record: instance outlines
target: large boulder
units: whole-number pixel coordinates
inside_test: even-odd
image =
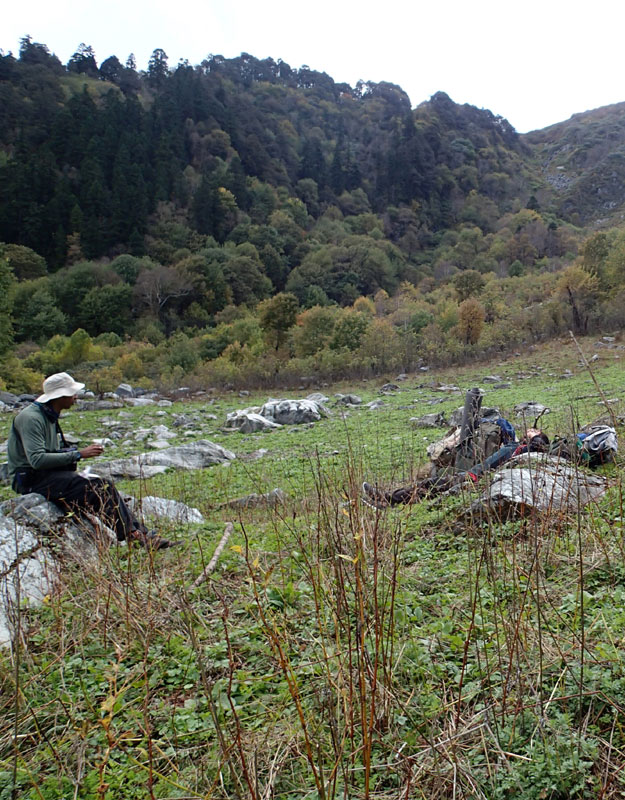
[[[604,477],[588,472],[560,459],[537,453],[529,453],[516,457],[493,475],[486,491],[471,508],[472,512],[487,512],[504,519],[536,512],[543,514],[552,513],[574,513],[605,493],[608,484]]]
[[[279,428],[282,426],[256,412],[244,410],[237,410],[227,414],[225,428],[238,430],[242,433],[252,433]]]
[[[0,646],[9,643],[15,631],[19,609],[26,604],[38,605],[54,588],[60,573],[60,560],[66,555],[83,562],[97,558],[99,545],[113,543],[107,530],[101,530],[96,534],[94,527],[86,520],[65,517],[62,511],[39,494],[31,493],[5,502],[0,505]],[[53,541],[55,546],[53,551],[49,546]]]
[[[305,399],[292,400],[286,399],[272,399],[263,405],[260,411],[260,415],[273,422],[282,425],[302,424],[317,421],[327,414],[322,404],[311,400]]]
[[[145,453],[129,458],[116,460],[108,462],[94,463],[93,468],[94,473],[103,477],[116,478],[130,478],[149,477],[164,472],[167,468],[182,469],[202,469],[208,466],[225,463],[235,459],[235,454],[219,445],[206,440],[198,440],[187,444],[171,447],[155,452]]]
[[[155,518],[164,518],[175,522],[186,523],[200,523],[204,521],[202,513],[196,508],[190,507],[183,503],[174,500],[152,496],[146,496],[142,498],[140,505],[143,515]]]
[[[121,397],[125,397],[126,398],[135,396],[135,393],[131,385],[124,383],[120,383],[118,387],[115,390],[115,394]]]

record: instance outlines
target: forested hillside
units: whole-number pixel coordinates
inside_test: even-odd
[[[57,367],[94,373],[104,388],[121,379],[271,382],[304,374],[328,375],[413,368],[419,363],[462,360],[573,329],[580,333],[623,324],[622,236],[617,229],[594,233],[591,224],[619,221],[625,117],[620,105],[524,137],[491,111],[457,105],[442,91],[414,109],[401,87],[388,83],[339,84],[323,72],[245,54],[233,59],[210,55],[199,66],[181,62],[172,69],[163,50],[155,50],[145,73],[111,55],[99,64],[91,48],[82,44],[65,66],[45,46],[25,37],[18,55],[0,56],[0,242],[4,242],[1,343],[5,357],[1,377],[14,390],[38,384],[42,372]]]

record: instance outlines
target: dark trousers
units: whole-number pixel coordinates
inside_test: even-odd
[[[449,476],[438,476],[440,477],[426,478],[414,485],[400,488],[385,494],[385,498],[390,505],[407,504],[415,503],[424,498],[435,495],[448,490],[453,484],[453,478]]]
[[[520,446],[518,442],[507,445],[504,445],[500,448],[483,462],[472,467],[469,471],[478,477],[487,472],[495,469],[502,464],[510,460]]]
[[[417,502],[425,497],[435,495],[448,490],[469,472],[478,478],[486,472],[493,470],[510,460],[520,448],[519,442],[500,447],[496,452],[479,464],[474,465],[466,472],[460,472],[455,476],[442,476],[431,478],[427,478],[412,486],[400,488],[386,494],[385,498],[390,505],[409,504]]]
[[[74,471],[56,470],[44,470],[39,474],[34,471],[28,490],[42,495],[65,511],[75,511],[79,514],[82,509],[100,518],[106,525],[114,530],[119,541],[127,540],[129,532],[136,530],[146,532],[146,528],[132,514],[112,482],[101,478],[86,479]]]

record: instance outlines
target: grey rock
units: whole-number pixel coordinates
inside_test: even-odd
[[[616,341],[615,337],[611,336],[603,336],[602,339],[602,341],[608,343],[612,343]]]
[[[398,375],[395,380],[401,382],[407,380],[409,376],[405,373],[402,373]]]
[[[242,433],[252,433],[280,428],[281,425],[257,413],[240,410],[228,413],[225,424],[225,428],[238,430]]]
[[[412,418],[408,421],[415,427],[420,428],[443,428],[447,426],[444,414],[441,412],[437,413],[433,413],[418,417]]]
[[[263,457],[268,454],[268,450],[264,448],[261,448],[250,453],[242,454],[239,456],[240,460],[245,461],[255,461]]]
[[[161,399],[157,401],[157,405],[160,407],[169,407],[173,405],[173,401],[165,399]]]
[[[17,406],[20,402],[18,396],[12,393],[4,391],[0,391],[0,401],[8,406],[13,407]]]
[[[134,397],[135,393],[131,385],[125,383],[121,383],[115,390],[115,394],[121,397]]]
[[[385,405],[384,401],[380,399],[376,399],[366,404],[366,407],[372,410],[376,410],[380,408],[385,406]]]
[[[225,503],[219,504],[218,508],[235,508],[244,509],[260,507],[274,507],[286,502],[287,496],[283,490],[278,487],[269,492],[262,494],[253,493],[249,495],[229,501]]]
[[[487,383],[496,384],[502,382],[502,378],[500,376],[494,375],[489,375],[482,378],[482,383]]]
[[[494,420],[501,416],[500,409],[493,407],[482,407],[480,411],[480,420]],[[457,427],[461,427],[464,409],[462,406],[452,412],[449,419],[449,426]]]
[[[543,514],[568,512],[573,513],[604,494],[608,485],[604,477],[586,472],[578,467],[538,453],[529,453],[515,458],[502,469],[494,474],[487,490],[472,507],[472,511],[480,510],[495,514],[501,518],[525,515],[534,511]]]
[[[97,410],[107,410],[123,408],[122,400],[106,399],[104,400],[78,400],[76,404],[76,409],[80,411]]]
[[[550,408],[533,401],[525,401],[518,404],[513,408],[517,416],[525,416],[527,419],[536,417],[543,414],[550,413]]]
[[[362,404],[362,399],[359,395],[351,394],[344,395],[337,392],[334,396],[338,404],[354,406]]]
[[[122,478],[150,477],[163,472],[168,468],[181,469],[201,469],[211,465],[227,463],[235,459],[235,454],[219,445],[206,440],[198,440],[185,444],[168,448],[152,453],[144,453],[130,458],[96,463],[93,468],[95,473],[103,477]]]
[[[188,426],[194,424],[194,420],[186,414],[178,414],[180,415],[175,415],[172,424],[175,427]]]
[[[464,408],[460,407],[455,409],[450,416],[449,421],[449,425],[455,427],[459,427],[462,423]]]
[[[140,506],[143,514],[150,517],[165,518],[173,521],[187,524],[192,523],[200,523],[204,521],[204,517],[197,508],[190,507],[183,503],[174,500],[151,496],[146,496],[142,498]]]
[[[509,382],[503,382],[495,384],[493,386],[494,389],[506,389],[511,387],[511,383]]]
[[[4,502],[0,507],[0,645],[8,644],[14,634],[18,605],[28,604],[37,605],[53,590],[60,572],[60,558],[69,556],[82,563],[96,560],[98,553],[98,545],[113,543],[106,528],[96,533],[94,527],[86,520],[75,521],[64,516],[59,509],[40,495],[32,493]],[[53,553],[46,544],[52,535],[54,537],[59,553]]]
[[[177,436],[177,434],[171,431],[164,425],[155,426],[151,429],[151,433],[161,439],[175,439]]]
[[[265,403],[260,410],[259,414],[275,423],[283,425],[297,425],[317,421],[327,415],[327,411],[322,404],[309,400],[304,399],[296,400],[276,400],[272,399]]]
[[[329,400],[329,397],[319,392],[315,392],[308,395],[305,399],[309,400],[316,403],[326,404]]]
[[[155,405],[155,401],[153,398],[145,397],[125,397],[125,403],[134,407],[141,406],[148,406]]]
[[[396,384],[390,383],[386,383],[381,387],[380,391],[384,393],[390,393],[394,392],[399,391],[400,387]]]

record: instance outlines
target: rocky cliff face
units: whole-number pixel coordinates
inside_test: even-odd
[[[578,224],[620,224],[625,218],[625,102],[574,115],[569,120],[523,136],[524,141],[531,147],[536,167],[554,193],[553,203],[560,215]]]

